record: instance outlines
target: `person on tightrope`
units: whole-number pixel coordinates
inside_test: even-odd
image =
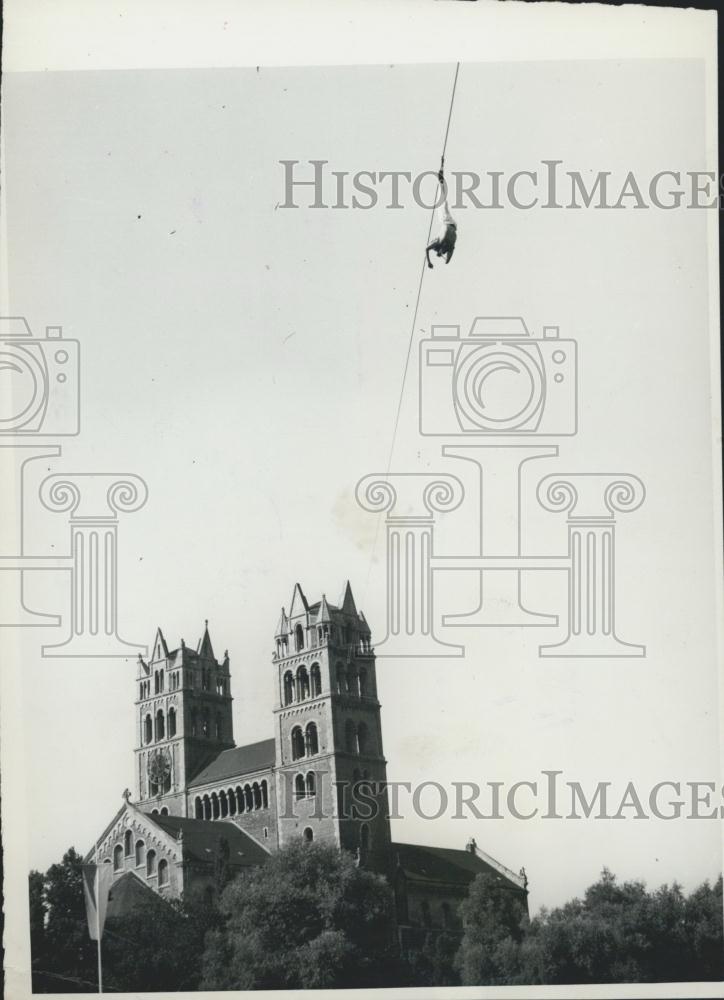
[[[454,251],[457,238],[457,225],[449,210],[447,198],[447,191],[442,165],[438,174],[438,178],[443,194],[443,201],[439,208],[442,227],[439,235],[426,249],[427,264],[429,268],[434,268],[430,258],[430,251],[435,252],[439,258],[445,256],[445,262],[449,263]]]

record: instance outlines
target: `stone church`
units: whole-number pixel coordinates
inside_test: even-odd
[[[220,844],[232,873],[262,864],[269,855],[295,838],[332,844],[354,853],[359,863],[386,874],[395,892],[398,925],[404,928],[459,927],[458,907],[476,873],[490,872],[527,907],[527,880],[504,867],[471,842],[462,850],[392,842],[385,785],[387,778],[371,631],[347,584],[337,606],[323,598],[312,605],[296,583],[288,612],[282,608],[274,639],[272,659],[274,683],[273,737],[250,745],[234,745],[229,652],[217,660],[207,626],[195,649],[182,644],[171,650],[159,628],[148,660],[139,657],[136,685],[135,798],[126,790],[122,806],[86,857],[111,865],[114,874],[109,915],[121,900],[140,898],[149,889],[171,898],[198,887],[211,892]]]

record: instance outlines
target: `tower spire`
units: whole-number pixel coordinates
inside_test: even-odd
[[[343,596],[341,603],[341,610],[347,614],[357,616],[357,611],[349,579],[346,583]]]

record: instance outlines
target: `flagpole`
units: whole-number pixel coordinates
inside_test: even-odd
[[[96,871],[95,875],[96,893],[96,920],[97,942],[98,985],[98,992],[103,994],[102,979],[101,935],[100,920],[100,876],[99,857],[98,842],[96,842],[95,849]]]

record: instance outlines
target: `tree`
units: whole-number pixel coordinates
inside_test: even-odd
[[[722,878],[712,887],[706,882],[687,898],[676,883],[649,892],[642,881],[618,883],[614,875],[605,868],[598,881],[587,889],[582,899],[573,899],[557,909],[541,911],[535,919],[516,928],[503,907],[496,920],[492,899],[486,898],[482,885],[474,886],[469,899],[464,905],[465,931],[457,959],[464,984],[567,984],[722,980],[724,976],[724,942],[722,934]]]
[[[198,990],[199,986],[206,933],[219,925],[219,915],[214,905],[201,895],[185,900],[167,900],[151,893],[143,903],[135,907],[127,914],[108,921],[103,938],[104,978],[108,987],[121,992],[174,991]]]
[[[687,937],[691,950],[691,961],[699,970],[699,978],[706,981],[720,981],[724,979],[724,949],[722,943],[724,935],[722,902],[723,903],[722,878],[721,874],[712,887],[708,881],[703,884],[687,898],[685,908],[685,922],[687,930]]]
[[[517,954],[527,920],[527,913],[522,895],[511,890],[493,873],[487,872],[476,876],[460,909],[464,927],[463,937],[455,961],[463,984],[479,985],[488,984],[494,985],[509,983],[517,971]]]
[[[36,920],[31,926],[33,956],[38,950],[40,970],[54,977],[54,985],[47,988],[59,992],[71,992],[92,989],[97,980],[96,965],[96,945],[89,939],[82,885],[82,869],[83,859],[72,846],[64,855],[61,862],[51,866],[43,877],[42,902],[45,912],[45,926],[43,934],[39,934],[38,872],[31,875],[31,901],[35,910]]]
[[[408,945],[405,950],[404,962],[406,969],[406,981],[400,985],[429,987],[436,986],[456,986],[461,984],[455,961],[460,941],[459,934],[444,932],[428,932],[420,942]]]
[[[214,860],[214,885],[217,897],[220,896],[224,889],[231,879],[230,858],[230,846],[227,838],[220,836],[217,842]]]
[[[394,930],[392,892],[383,877],[358,867],[351,855],[333,846],[303,843],[301,839],[280,850],[260,868],[244,873],[226,887],[219,903],[226,925],[209,935],[205,957],[202,989],[322,988],[381,985],[387,960],[394,956],[393,939]]]
[[[150,892],[144,903],[123,916],[107,920],[102,943],[104,985],[109,991],[142,992],[152,990],[195,990],[199,986],[206,933],[221,925],[218,910],[202,895],[193,895],[183,901],[168,901]],[[60,863],[51,866],[45,874],[31,872],[29,882],[32,962],[34,992],[95,992],[97,988],[97,946],[89,937],[82,884],[82,859],[72,847]]]

